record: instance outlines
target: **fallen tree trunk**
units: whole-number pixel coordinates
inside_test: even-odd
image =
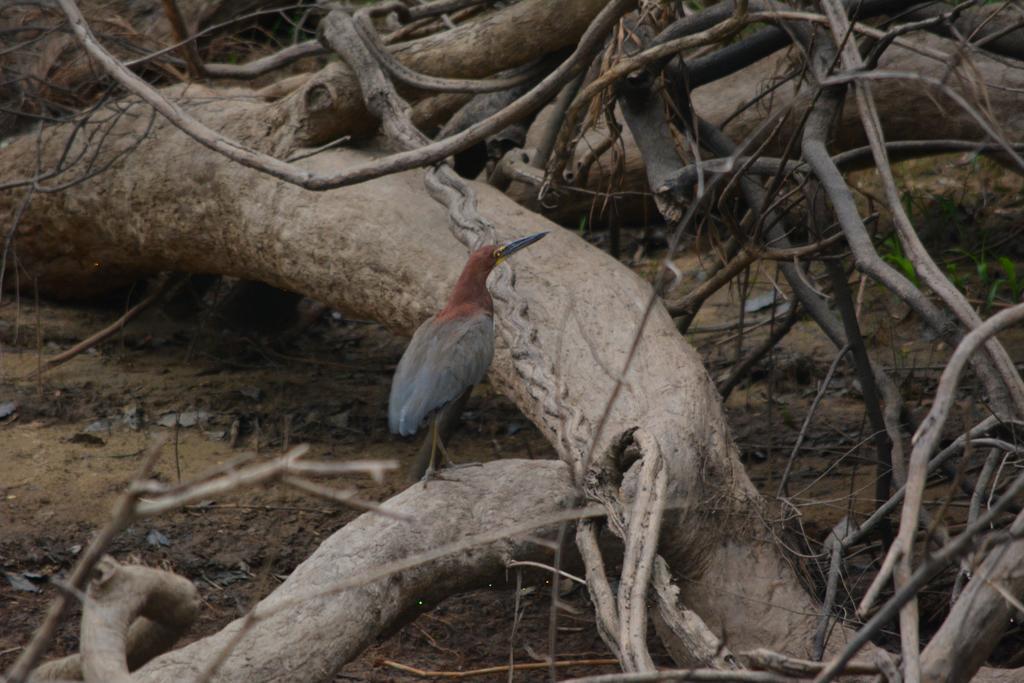
[[[593,18],[606,3],[602,0],[576,0],[554,3],[543,0],[524,0],[444,33],[395,46],[393,54],[402,64],[420,73],[451,78],[479,78],[528,63],[554,51],[574,46]],[[377,122],[366,109],[355,73],[343,62],[332,62],[289,96],[269,106],[263,117],[244,117],[230,123],[225,132],[237,137],[250,139],[254,147],[283,157],[301,147],[315,147],[348,134],[368,134],[375,129]],[[420,117],[420,125],[438,122]]]
[[[258,620],[236,644],[231,642],[246,625],[246,618],[236,619],[217,634],[157,658],[134,674],[133,681],[167,681],[196,680],[223,649],[232,651],[217,675],[217,681],[331,681],[338,669],[384,633],[454,593],[506,581],[508,561],[521,560],[550,563],[554,551],[532,539],[556,537],[557,522],[550,522],[575,507],[576,498],[568,467],[559,462],[508,460],[446,472],[445,479],[413,486],[387,502],[387,510],[412,518],[410,522],[367,512],[330,537],[273,592],[252,611]],[[404,558],[426,554],[511,527],[521,531],[508,538],[475,545],[470,552],[457,552],[396,571]],[[390,575],[341,590],[329,590],[364,576],[382,575],[390,570]]]
[[[603,453],[625,433],[638,427],[661,452],[667,471],[669,508],[665,511],[660,550],[680,582],[681,600],[719,634],[726,628],[732,648],[772,647],[800,655],[809,654],[818,610],[777,547],[764,505],[739,462],[716,393],[698,356],[679,336],[661,304],[656,305],[642,333],[616,404],[603,416],[650,297],[650,286],[621,264],[488,187],[478,186],[480,212],[495,223],[500,240],[545,228],[552,230],[543,249],[516,264],[515,300],[496,297],[498,342],[490,379],[539,426],[567,463],[578,463],[588,452]],[[408,172],[325,193],[309,192],[239,166],[195,144],[160,119],[132,155],[125,156],[104,176],[87,180],[60,193],[33,196],[16,238],[20,264],[45,290],[64,294],[110,287],[111,279],[165,270],[223,273],[302,292],[327,303],[407,332],[440,306],[464,261],[465,251],[449,233],[447,213],[423,191],[421,172]],[[194,111],[216,129],[229,120],[259,115],[264,108],[247,102],[195,103]],[[36,139],[15,140],[4,153],[16,175],[29,175],[36,167]],[[148,116],[124,116],[116,125],[108,155],[131,145],[148,126]],[[365,160],[367,152],[331,151],[302,162],[320,172]],[[64,146],[63,129],[53,129],[42,144],[45,168]],[[11,210],[19,198],[8,192],[0,198],[0,210]],[[281,656],[266,650],[249,652],[249,660]],[[631,471],[622,490],[629,496],[637,474]]]

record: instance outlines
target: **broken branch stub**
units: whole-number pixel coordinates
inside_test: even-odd
[[[181,638],[199,615],[200,599],[198,591],[189,580],[166,571],[138,565],[122,565],[107,555],[96,566],[97,575],[91,580],[83,607],[81,652],[43,664],[32,672],[31,681],[63,679],[121,682],[130,680],[129,671],[137,669],[155,657],[171,649],[177,640]]]

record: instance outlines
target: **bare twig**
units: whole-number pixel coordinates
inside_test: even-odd
[[[598,545],[596,523],[591,520],[583,520],[577,526],[576,543],[586,568],[588,592],[595,607],[598,633],[618,659],[620,655],[617,639],[619,628],[618,608],[608,580],[601,551]]]
[[[468,678],[498,674],[509,672],[539,670],[546,669],[550,666],[560,669],[581,666],[609,666],[618,664],[618,659],[591,659],[556,661],[550,663],[544,662],[533,662],[487,667],[462,671],[427,670],[385,659],[380,662],[384,665],[409,674],[423,678],[440,679],[449,679]]]
[[[751,668],[774,671],[787,675],[799,677],[812,677],[821,671],[826,665],[821,662],[790,657],[767,649],[758,649],[741,653],[741,656]],[[862,661],[848,663],[842,674],[857,675],[871,675],[879,672],[877,664]]]
[[[939,295],[967,328],[981,329],[979,316],[938,268],[920,241],[906,213],[886,155],[880,121],[869,81],[854,79],[856,97],[861,116],[902,245],[926,284]],[[882,567],[893,566],[896,588],[906,586],[912,576],[913,540],[917,529],[927,464],[933,442],[924,453],[915,447],[912,452],[908,474],[907,489],[899,533]],[[919,619],[916,599],[910,597],[900,611],[900,629],[903,657],[904,675],[910,683],[916,683],[920,678],[919,647]],[[1017,412],[1024,414],[1024,384],[1005,351],[995,339],[985,346]],[[835,0],[825,0],[822,4],[828,16],[835,41],[838,45],[850,28],[845,9]],[[963,98],[942,83],[933,83],[960,105],[996,140],[1002,142],[1002,136],[968,105]],[[860,71],[864,65],[860,53],[852,43],[844,43],[840,51],[840,59],[847,70]],[[1006,151],[1024,170],[1024,161],[1010,148]],[[967,335],[957,352],[966,345],[972,333]],[[825,79],[822,83],[831,84],[836,79]],[[880,585],[877,578],[873,585],[875,590]],[[874,71],[869,78],[874,79],[879,72]],[[920,79],[927,82],[935,79]]]
[[[757,362],[777,345],[789,332],[800,318],[800,306],[795,302],[790,305],[789,311],[784,319],[773,327],[769,335],[757,346],[749,351],[745,358],[734,366],[727,377],[717,383],[717,387],[724,401]]]
[[[903,507],[899,532],[881,570],[891,572],[896,558],[910,553],[914,534],[916,530],[929,457],[939,438],[950,409],[960,376],[970,356],[991,336],[1006,327],[1024,320],[1024,304],[1020,304],[993,316],[967,335],[954,352],[940,380],[933,405],[914,437],[914,446],[909,463],[906,500]],[[995,505],[952,541],[928,559],[902,583],[896,594],[871,619],[818,677],[815,682],[822,683],[831,679],[843,664],[889,619],[915,598],[917,592],[944,563],[961,556],[968,550],[975,539],[1000,512],[1011,504],[1024,488],[1024,475],[1018,477]],[[911,657],[917,654],[916,648],[911,648]]]
[[[683,50],[717,42],[732,35],[741,29],[750,20],[746,13],[746,0],[741,0],[735,4],[734,10],[719,23],[714,24],[711,28],[654,45],[631,57],[623,58],[581,89],[566,112],[561,134],[555,146],[555,154],[548,169],[548,177],[560,177],[566,161],[570,158],[569,145],[579,119],[594,97],[620,79],[648,65],[674,56]]]
[[[167,486],[154,482],[140,482],[133,485],[139,495],[146,497],[135,505],[132,513],[139,518],[153,517],[240,488],[265,484],[299,474],[333,475],[357,473],[376,474],[397,468],[395,461],[339,462],[306,463],[298,461],[308,450],[308,446],[303,444],[293,448],[287,453],[269,462],[256,464],[236,471],[230,471],[205,481],[187,482],[181,485]],[[368,503],[357,501],[346,501],[344,497],[333,497],[335,501],[350,504],[356,507],[365,507]]]
[[[189,37],[189,31],[176,0],[162,0],[165,15],[170,23],[174,39],[180,44],[182,56],[186,62],[190,76],[194,79],[201,78],[205,73],[204,67],[196,45],[195,39]]]
[[[986,495],[998,462],[1001,456],[1001,450],[997,448],[991,448],[985,460],[981,471],[976,480],[970,502],[968,516],[968,523],[974,522],[980,513],[982,502]],[[950,605],[955,604],[961,593],[964,581],[969,578],[967,569],[962,566],[958,572],[950,595]]]
[[[483,140],[487,137],[542,106],[582,69],[601,46],[607,31],[630,4],[630,0],[614,0],[595,17],[570,57],[532,89],[503,110],[454,136],[368,162],[332,175],[321,175],[248,148],[220,134],[195,119],[176,103],[170,101],[129,70],[100,45],[73,0],[59,0],[76,36],[86,50],[120,84],[143,99],[173,124],[201,144],[247,167],[261,171],[286,182],[311,190],[322,191],[366,181],[376,177],[436,163]]]
[[[45,360],[38,372],[42,373],[61,365],[109,338],[124,328],[127,323],[158,301],[169,288],[177,281],[173,278],[165,277],[153,287],[153,291],[142,300],[133,306],[114,322],[66,350]]]
[[[866,79],[853,79],[854,89],[863,124],[904,251],[913,262],[923,282],[939,296],[969,330],[980,324],[980,317],[937,266],[920,240],[907,214],[888,160],[881,123],[871,87],[870,80],[886,76],[886,72],[875,71]],[[1006,386],[1006,390],[1018,413],[1024,414],[1024,383],[1005,350],[995,339],[986,344],[986,349]],[[1018,156],[1002,134],[992,126],[961,96],[945,84],[918,76],[921,80],[937,87],[964,109],[992,138],[1003,146],[1003,150],[1024,170],[1024,158]],[[836,40],[850,28],[846,12],[838,0],[825,0],[822,4]],[[845,43],[841,53],[842,64],[849,70],[861,71],[864,64],[859,51],[852,43]]]
[[[792,466],[801,447],[811,421],[818,406],[827,391],[833,376],[840,363],[850,349],[849,342],[839,350],[820,385],[817,393],[806,413],[805,418],[784,469],[776,495],[777,499],[788,495],[788,481]]]
[[[903,499],[906,489],[905,484],[900,486],[888,500],[877,508],[853,533],[845,538],[843,542],[845,550],[860,542],[876,527],[879,522],[887,517]],[[988,417],[965,434],[961,435],[928,462],[928,474],[932,473],[951,457],[965,448],[968,440],[974,440],[1000,424],[996,417]]]
[[[370,11],[366,13],[356,13],[355,24],[357,31],[379,64],[385,68],[393,78],[409,86],[427,91],[466,93],[485,93],[505,90],[524,84],[538,77],[538,69],[533,65],[525,69],[520,69],[518,74],[507,78],[481,79],[458,79],[442,78],[419,73],[405,66],[392,55],[380,41],[370,17],[388,11],[396,6],[404,7],[404,5],[389,2],[378,6],[370,6]]]
[[[599,675],[568,679],[562,683],[650,683],[662,681],[691,681],[695,683],[794,683],[792,678],[769,672],[755,671],[725,671],[710,669],[691,669],[687,670],[665,670],[653,672]]]
[[[307,40],[281,49],[273,54],[262,57],[243,64],[211,63],[203,65],[204,75],[211,78],[254,79],[258,77],[307,57],[323,54],[327,51],[315,40]]]

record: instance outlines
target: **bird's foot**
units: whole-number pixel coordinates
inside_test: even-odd
[[[472,467],[482,467],[484,463],[476,462],[468,462],[466,463],[459,463],[461,464],[450,463],[443,469],[447,470],[454,470]]]
[[[425,487],[429,481],[454,481],[443,476],[445,473],[470,467],[481,467],[483,463],[475,462],[456,464],[449,463],[439,468],[429,467],[421,479]]]

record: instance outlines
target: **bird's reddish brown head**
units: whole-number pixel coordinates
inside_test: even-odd
[[[463,270],[453,289],[446,305],[437,316],[437,320],[448,320],[466,316],[484,314],[493,315],[493,302],[486,285],[487,279],[494,267],[519,250],[539,240],[548,233],[542,232],[498,245],[484,245],[471,253]]]

